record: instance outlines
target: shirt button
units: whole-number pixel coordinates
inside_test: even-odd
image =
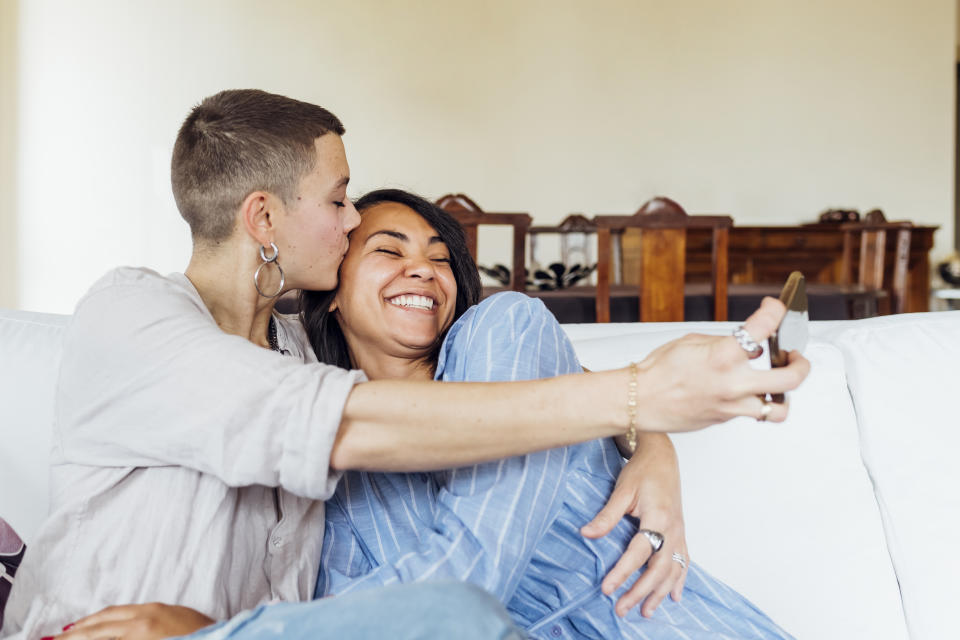
[[[283,542],[282,538],[280,536],[277,536],[273,537],[272,542],[273,546],[277,548],[281,547]]]
[[[562,627],[558,626],[553,626],[550,632],[553,637],[559,637],[563,635]]]

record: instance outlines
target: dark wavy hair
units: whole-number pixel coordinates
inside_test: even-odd
[[[355,206],[360,213],[375,205],[386,202],[398,203],[411,209],[423,218],[437,233],[449,250],[451,268],[457,288],[454,322],[470,307],[480,302],[481,282],[476,265],[468,250],[464,231],[456,219],[433,203],[415,194],[397,189],[381,189],[367,193],[355,201]],[[335,315],[329,309],[337,290],[327,291],[301,291],[299,298],[300,317],[319,361],[345,368],[352,368],[348,345]],[[430,359],[435,364],[445,332],[439,338]]]

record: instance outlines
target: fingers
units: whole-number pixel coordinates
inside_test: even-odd
[[[776,330],[786,313],[786,307],[777,299],[770,297],[764,297],[759,308],[745,321],[743,326],[754,340],[761,342],[769,337]]]
[[[796,389],[808,375],[810,370],[810,362],[798,352],[793,351],[788,354],[788,366],[766,370],[752,370],[745,372],[748,376],[746,382],[747,392],[756,395],[764,393],[781,393]]]
[[[130,605],[112,606],[78,620],[64,628],[64,632],[56,636],[57,640],[96,640],[102,638],[122,638],[129,635],[134,628],[138,627],[138,620],[142,621],[143,617],[153,612],[159,606],[155,604],[143,604],[139,605]]]
[[[119,620],[112,620],[89,624],[82,627],[78,627],[74,626],[67,631],[60,635],[56,636],[56,640],[98,640],[121,639],[129,636],[131,632],[131,625],[134,624],[130,619],[121,619]]]
[[[78,620],[71,625],[71,629],[76,628],[81,628],[113,621],[129,620],[137,615],[137,612],[147,605],[124,605],[120,606],[112,606]]]
[[[676,602],[681,602],[683,589],[684,588],[689,566],[691,560],[685,549],[683,554],[687,561],[687,565],[680,568],[680,574],[677,580],[675,581],[674,586],[670,593],[672,599]]]
[[[671,590],[671,588],[676,582],[682,572],[681,566],[677,563],[671,560],[671,565],[667,579],[660,581],[646,599],[645,599],[641,608],[641,615],[648,618],[652,617],[657,609]]]
[[[789,402],[780,403],[772,402],[766,402],[759,396],[745,397],[735,405],[732,411],[735,415],[742,416],[755,419],[762,422],[784,422],[788,416],[789,410]],[[765,403],[768,408],[766,418],[763,418]]]
[[[608,534],[631,509],[634,498],[631,491],[618,484],[603,508],[592,521],[582,527],[580,531],[583,536],[590,538],[599,538]]]
[[[631,575],[645,563],[649,560],[652,553],[652,548],[647,538],[641,534],[636,534],[621,557],[605,577],[600,588],[606,595],[610,595],[620,587],[627,579]],[[617,606],[618,613],[620,612],[622,599]],[[628,605],[621,616],[633,605]]]
[[[680,574],[680,566],[671,560],[664,550],[653,555],[647,565],[647,569],[625,594],[621,596],[616,605],[616,614],[622,617],[631,609],[642,602],[641,615],[651,617],[666,595],[672,588]]]

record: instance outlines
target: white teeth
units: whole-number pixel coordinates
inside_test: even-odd
[[[388,302],[397,306],[414,308],[426,310],[431,310],[434,306],[434,299],[420,295],[411,295],[400,295],[388,300]]]

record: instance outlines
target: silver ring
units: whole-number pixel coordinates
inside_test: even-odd
[[[757,419],[758,422],[766,422],[773,409],[773,403],[769,402],[765,397],[761,397],[762,405],[760,415]]]
[[[683,570],[687,568],[687,562],[683,555],[675,551],[672,555],[672,560],[680,564]]]
[[[651,545],[653,552],[655,553],[659,551],[664,543],[664,536],[659,532],[647,529],[639,529],[638,533],[639,533],[645,536]]]
[[[744,326],[741,326],[733,332],[733,336],[737,341],[740,347],[747,352],[749,358],[753,359],[759,356],[763,353],[763,348],[746,330]]]

